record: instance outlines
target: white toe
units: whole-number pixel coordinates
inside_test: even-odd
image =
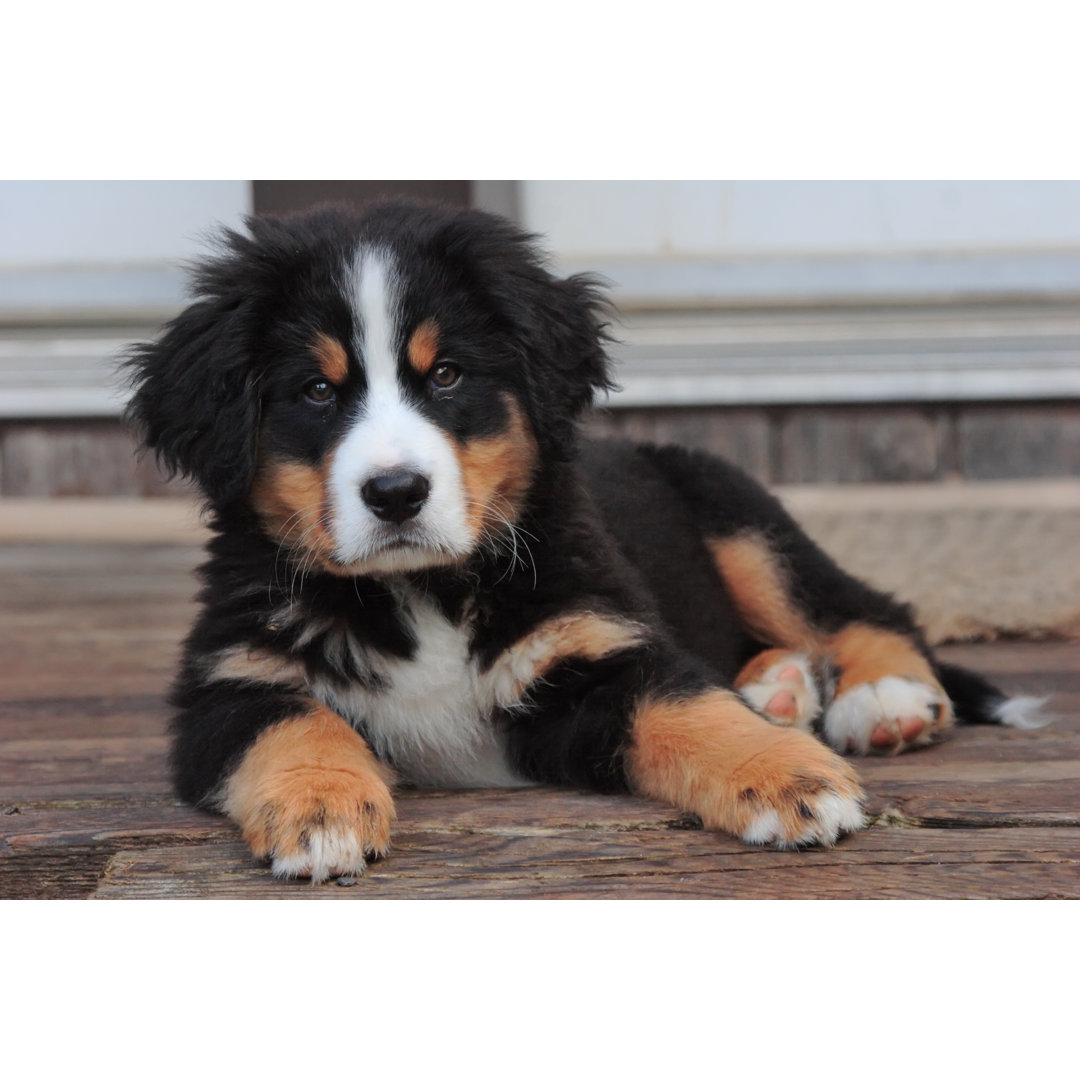
[[[817,844],[830,846],[844,833],[855,831],[863,827],[866,819],[858,799],[831,790],[802,799],[812,816],[807,820],[803,831],[793,838],[785,837],[780,815],[774,808],[761,811],[742,832],[740,837],[744,842],[754,844],[772,844],[782,849]]]
[[[872,749],[871,738],[879,724],[896,734],[896,746],[923,744],[931,741],[933,735],[951,723],[951,705],[939,689],[913,679],[889,676],[872,683],[863,684],[839,696],[827,709],[824,720],[824,734],[828,743],[841,752],[869,753]],[[905,740],[900,730],[899,720],[916,717],[925,723],[922,731],[916,738]]]
[[[361,838],[351,832],[333,829],[312,829],[304,850],[287,856],[275,855],[272,862],[273,875],[280,877],[309,877],[314,884],[339,875],[359,876],[365,871],[366,863]]]

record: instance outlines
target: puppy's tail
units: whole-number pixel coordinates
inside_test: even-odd
[[[1039,728],[1052,722],[1054,718],[1042,710],[1049,699],[1026,696],[1009,697],[982,676],[956,665],[938,663],[935,668],[937,676],[953,704],[958,722],[999,724],[1024,729]]]

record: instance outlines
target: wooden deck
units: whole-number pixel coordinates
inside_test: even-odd
[[[1054,695],[1057,724],[1031,733],[992,728],[963,728],[945,745],[906,756],[860,762],[875,824],[830,850],[782,852],[747,848],[727,837],[703,832],[680,813],[635,799],[557,790],[401,793],[393,855],[352,886],[275,881],[247,852],[229,823],[176,803],[167,784],[164,691],[193,608],[191,571],[200,555],[191,544],[35,543],[0,543],[0,897],[397,899],[402,898],[870,898],[919,897],[1080,898],[1080,644],[1018,643],[947,648],[948,658],[982,669],[1012,691]]]

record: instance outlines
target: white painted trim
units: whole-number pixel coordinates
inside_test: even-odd
[[[790,371],[777,364],[770,369],[753,372],[696,373],[642,373],[622,369],[619,374],[620,391],[609,396],[604,405],[617,408],[651,406],[820,404],[1000,400],[1080,399],[1080,367],[1027,367],[1011,370],[925,370],[912,367],[883,371],[860,371],[855,364],[847,371]],[[922,359],[947,363],[953,358],[929,356]]]
[[[29,328],[0,330],[0,418],[106,418],[119,416],[127,399],[122,377],[118,370],[124,351],[131,342],[152,337],[157,327],[141,326],[94,328],[86,326],[68,329],[55,327],[49,329]]]
[[[996,304],[988,305],[948,305],[846,309],[741,310],[682,313],[630,313],[615,331],[622,341],[611,350],[618,362],[618,380],[622,390],[609,398],[610,406],[889,402],[904,401],[1026,400],[1080,398],[1080,307],[1068,304]]]
[[[4,388],[0,400],[0,419],[106,419],[119,417],[124,407],[124,399],[114,391],[101,388],[87,387],[76,389],[47,389],[39,387],[35,388],[14,389]]]
[[[955,254],[778,256],[593,259],[588,261],[558,260],[557,269],[562,273],[591,272],[607,280],[616,304],[622,311],[748,308],[757,306],[804,307],[826,304],[952,303],[978,301],[1042,300],[1080,296],[1080,251],[1065,249],[1059,251]]]

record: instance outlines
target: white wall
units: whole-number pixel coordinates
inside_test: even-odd
[[[236,226],[250,209],[250,184],[246,181],[1,181],[0,186],[0,325],[28,320],[43,321],[74,319],[154,319],[180,307],[186,295],[182,262],[205,250],[207,234],[221,224]]]
[[[0,267],[43,265],[159,262],[190,257],[199,251],[203,234],[217,222],[238,225],[240,216],[249,211],[250,185],[248,181],[1,181],[0,186]]]
[[[182,306],[187,291],[183,263],[205,249],[206,234],[220,224],[236,226],[250,207],[250,184],[246,181],[0,181],[0,417],[116,416],[122,403],[114,364],[129,340],[146,338],[155,326]]]
[[[939,252],[952,254],[1079,250],[1080,246],[1080,183],[1069,181],[811,181],[524,181],[521,190],[522,223],[547,237],[548,248],[560,259],[578,263],[587,259],[833,255],[907,255]]]

